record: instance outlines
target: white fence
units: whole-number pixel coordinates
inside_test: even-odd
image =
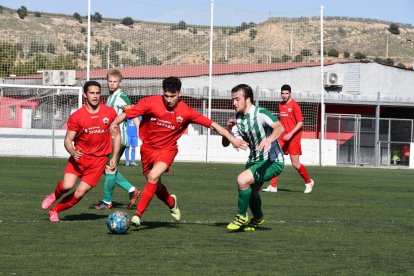
[[[39,129],[5,128],[0,128],[0,156],[53,157],[65,158],[69,156],[64,147],[64,138],[66,131],[62,130]],[[179,148],[179,153],[176,158],[177,161],[186,161],[205,162],[207,154],[207,135],[184,135],[178,140]],[[238,151],[231,147],[224,148],[221,144],[221,136],[211,135],[208,157],[210,162],[237,163],[245,163],[248,155],[248,151]],[[301,162],[306,165],[319,165],[319,140],[315,139],[302,139],[303,154],[301,158]],[[336,141],[332,140],[324,140],[324,151],[323,155],[324,165],[332,166],[336,166]],[[286,155],[285,163],[290,165],[290,159]],[[140,160],[140,154],[137,150],[137,159]]]

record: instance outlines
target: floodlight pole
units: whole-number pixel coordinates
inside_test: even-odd
[[[214,29],[213,31],[214,15],[214,0],[210,0],[211,5],[210,20],[210,43],[209,52],[210,50],[209,57],[209,78],[208,99],[208,118],[210,118],[211,120],[212,96],[212,81],[213,51],[213,37]],[[210,162],[210,157],[209,153],[211,133],[211,129],[209,127],[207,131],[206,152],[206,162]]]
[[[90,57],[91,39],[91,0],[88,0],[88,22],[87,41],[87,65],[86,63],[87,69],[86,78],[88,82],[90,78]]]
[[[324,45],[323,38],[324,40],[323,31],[323,12],[324,6],[320,6],[320,34],[321,40],[320,44],[321,68],[321,109],[320,127],[319,148],[319,158],[320,166],[324,166],[323,153],[323,148],[325,132],[325,114],[324,93],[324,86],[323,82],[324,68]]]
[[[378,92],[377,95],[376,115],[375,122],[375,162],[375,167],[379,167],[380,151],[379,133],[380,127],[380,108],[381,103],[380,98],[380,92]]]

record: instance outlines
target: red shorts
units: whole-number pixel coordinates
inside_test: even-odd
[[[79,177],[83,181],[90,185],[90,186],[95,187],[99,181],[101,176],[105,170],[106,164],[109,156],[101,156],[99,157],[87,155],[84,155],[77,161],[72,157],[69,158],[68,163],[64,171],[65,175],[67,173],[73,174]]]
[[[156,163],[161,162],[165,163],[169,167],[171,166],[178,152],[177,148],[173,150],[169,149],[155,149],[145,145],[142,145],[140,149],[141,157],[141,161],[144,175],[148,175],[151,170]]]
[[[281,147],[285,155],[289,154],[290,155],[300,155],[302,154],[301,145],[301,137],[300,135],[296,135],[290,140],[286,142],[282,141],[282,140],[280,137],[278,140],[279,144]]]

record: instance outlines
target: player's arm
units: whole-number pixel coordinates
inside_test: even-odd
[[[134,125],[136,126],[137,130],[137,137],[138,135],[140,122],[138,117],[134,117],[136,118],[133,118]]]
[[[126,113],[122,113],[118,115],[111,124],[110,127],[110,131],[112,136],[115,137],[120,133],[119,126],[119,124],[125,121],[126,119]]]
[[[113,149],[113,153],[112,157],[110,161],[110,165],[111,169],[115,169],[116,167],[118,157],[121,146],[121,135],[119,127],[117,127],[115,136],[113,136],[113,142],[114,144]]]
[[[286,134],[283,138],[284,141],[289,141],[295,133],[299,131],[302,128],[303,124],[303,118],[301,109],[299,105],[297,104],[296,103],[293,107],[294,117],[296,122],[297,122],[295,126],[290,132]]]
[[[67,151],[75,160],[79,160],[81,158],[82,154],[81,149],[75,149],[73,143],[74,140],[76,136],[77,132],[72,130],[67,130],[64,141],[64,146]]]
[[[271,126],[273,129],[272,133],[265,139],[259,144],[259,151],[263,151],[264,149],[268,149],[273,141],[277,140],[278,137],[284,132],[284,128],[280,121],[276,121],[271,124]]]
[[[293,129],[283,137],[283,140],[287,140],[286,141],[290,140],[293,135],[302,128],[303,124],[303,121],[299,121]]]
[[[226,125],[227,131],[231,133],[231,131],[234,126],[236,122],[236,119],[233,117],[231,117],[227,122],[227,127]],[[222,145],[225,147],[229,146],[230,144],[229,138],[228,140],[225,136],[222,136]]]
[[[231,134],[228,130],[224,128],[220,125],[213,121],[211,125],[211,129],[213,129],[223,137],[222,141],[222,145],[225,146],[224,143],[226,140],[233,145],[233,147],[237,149],[237,150],[240,149],[246,150],[248,147],[248,143],[245,141],[241,139],[238,139]]]

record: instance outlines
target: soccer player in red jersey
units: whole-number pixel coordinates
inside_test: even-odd
[[[286,84],[281,87],[281,92],[282,102],[280,102],[278,106],[279,112],[279,119],[283,126],[285,131],[278,139],[280,145],[285,154],[289,154],[293,166],[298,172],[305,182],[305,189],[304,193],[311,193],[313,188],[314,182],[309,176],[307,171],[304,165],[300,163],[299,156],[302,154],[301,145],[302,128],[304,119],[299,105],[291,96],[291,87]],[[262,190],[266,192],[277,192],[277,183],[278,177],[274,177],[271,181],[269,186]]]
[[[111,126],[111,130],[118,130],[118,125],[126,119],[142,116],[142,118],[139,129],[139,134],[142,144],[140,149],[143,172],[147,179],[146,185],[143,190],[135,213],[131,220],[132,225],[139,226],[143,215],[154,195],[155,195],[168,206],[174,219],[179,220],[181,216],[180,210],[177,205],[177,197],[174,195],[170,195],[165,185],[161,179],[162,174],[167,171],[172,164],[178,152],[177,140],[184,134],[189,124],[194,123],[213,129],[221,135],[227,138],[236,149],[247,149],[247,143],[241,139],[235,138],[224,128],[196,111],[180,100],[181,94],[181,81],[175,77],[167,77],[162,83],[164,94],[155,96],[149,96],[142,99],[134,106],[125,108],[125,113],[119,115],[114,121]]]
[[[64,145],[70,156],[64,172],[63,180],[59,181],[53,193],[46,196],[41,205],[42,209],[48,209],[64,194],[73,188],[78,178],[81,180],[74,192],[66,196],[49,211],[49,220],[54,223],[59,221],[58,213],[68,209],[77,204],[88,191],[96,186],[105,169],[108,157],[112,150],[112,138],[110,130],[110,125],[117,115],[114,109],[103,104],[100,104],[101,86],[97,81],[87,81],[83,88],[83,96],[86,101],[85,105],[69,116],[67,123],[68,129],[64,141]],[[121,140],[118,129],[114,141],[114,152],[110,162],[111,169],[115,171]]]

